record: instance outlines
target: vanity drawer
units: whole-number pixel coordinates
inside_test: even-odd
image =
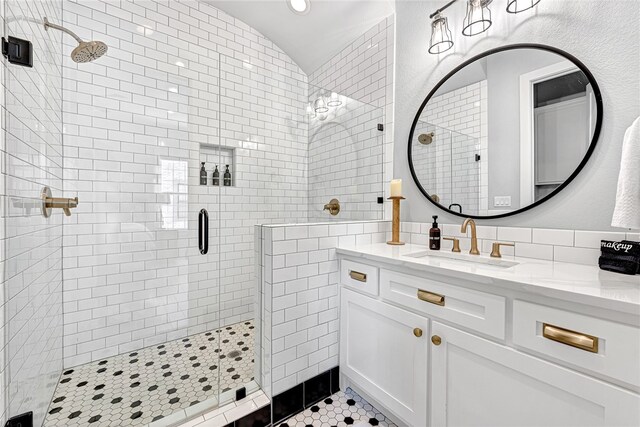
[[[515,300],[513,308],[513,343],[546,356],[598,373],[640,388],[640,329],[632,326],[519,300]]]
[[[349,287],[374,296],[378,296],[378,268],[370,265],[352,261],[346,259],[342,259],[340,269],[341,283]]]
[[[388,270],[380,269],[380,294],[386,300],[421,312],[430,317],[436,317],[499,339],[505,339],[505,297],[480,292],[428,279]]]

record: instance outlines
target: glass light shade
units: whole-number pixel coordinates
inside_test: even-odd
[[[328,106],[331,107],[337,107],[343,104],[342,103],[338,94],[334,92],[332,92],[327,103]]]
[[[522,12],[530,9],[536,6],[541,0],[508,0],[507,9],[506,9],[508,13],[512,13],[514,14]]]
[[[432,32],[430,42],[429,53],[434,54],[438,54],[446,51],[453,47],[452,35],[448,25],[447,18],[443,17],[439,14],[436,14],[432,23]]]
[[[316,116],[315,110],[314,109],[311,103],[308,103],[306,110],[307,115],[311,118],[315,118]]]
[[[468,0],[467,13],[463,22],[463,27],[462,34],[466,36],[473,36],[488,30],[492,24],[491,17],[491,12],[488,7],[488,5],[492,0]]]
[[[329,109],[323,96],[320,96],[315,100],[314,105],[314,111],[319,114],[321,114],[325,113],[329,111]]]

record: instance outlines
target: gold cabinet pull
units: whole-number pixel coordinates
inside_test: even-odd
[[[543,325],[543,336],[548,339],[570,346],[594,353],[598,353],[598,338],[593,336],[573,331],[556,326],[545,323]]]
[[[445,306],[445,297],[446,296],[418,289],[417,293],[417,297],[421,300],[433,304],[441,306]]]
[[[364,273],[359,272],[350,270],[349,273],[350,278],[357,281],[362,282],[366,282],[367,280],[367,275]]]
[[[418,337],[422,337],[423,333],[422,329],[420,328],[414,328],[413,331],[414,336]]]
[[[436,335],[433,335],[431,338],[432,343],[437,346],[439,346],[440,345],[442,341],[440,336]]]

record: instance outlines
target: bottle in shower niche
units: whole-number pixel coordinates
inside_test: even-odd
[[[441,244],[441,232],[438,226],[437,220],[438,216],[436,215],[432,217],[433,219],[432,227],[429,232],[429,250],[440,250]]]
[[[207,173],[205,167],[205,162],[201,162],[200,177],[200,185],[206,185],[207,183]]]
[[[224,173],[223,180],[224,186],[231,186],[231,174],[229,170],[229,165],[226,165],[226,169]]]
[[[212,180],[212,185],[215,186],[219,186],[219,176],[220,174],[218,170],[218,166],[216,165],[213,173]]]

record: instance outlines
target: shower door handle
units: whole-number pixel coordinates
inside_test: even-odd
[[[209,229],[208,220],[208,213],[206,209],[201,209],[199,213],[198,226],[198,241],[200,253],[203,255],[208,253],[208,227]]]

